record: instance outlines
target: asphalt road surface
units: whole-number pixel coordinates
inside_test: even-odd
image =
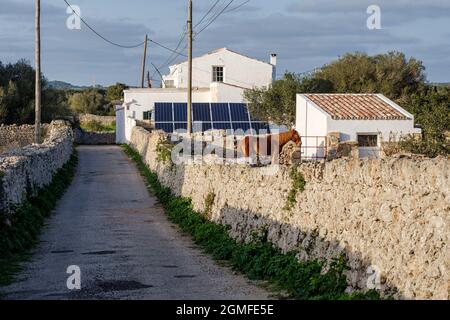
[[[76,177],[45,226],[38,246],[33,250],[31,260],[23,263],[23,270],[12,285],[0,289],[6,299],[181,299],[269,299],[269,293],[226,267],[220,266],[204,253],[174,225],[167,220],[162,208],[154,197],[149,194],[143,181],[136,168],[118,146],[82,146],[78,148],[79,162]],[[81,289],[68,290],[67,281],[70,276],[67,272],[68,266],[77,266],[81,272]]]

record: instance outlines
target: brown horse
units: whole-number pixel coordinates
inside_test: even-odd
[[[283,148],[288,142],[293,141],[299,148],[302,144],[301,138],[299,134],[296,130],[287,131],[289,132],[273,135],[267,135],[263,137],[253,136],[247,136],[242,140],[241,144],[241,149],[243,156],[247,158],[251,155],[262,156],[268,156],[277,157],[281,152]]]

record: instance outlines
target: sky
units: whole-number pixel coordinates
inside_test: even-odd
[[[217,48],[225,47],[268,62],[270,53],[278,53],[278,75],[288,71],[300,73],[307,72],[332,61],[348,52],[365,52],[371,55],[396,50],[423,61],[429,82],[450,82],[450,1],[444,0],[252,0],[235,11],[224,13],[207,28],[197,36],[194,42],[194,56],[201,55]],[[108,85],[120,82],[136,87],[139,83],[143,47],[129,49],[116,47],[102,40],[82,24],[81,30],[69,30],[65,24],[70,15],[66,13],[67,6],[63,0],[42,0],[42,70],[47,79],[64,81],[78,85]],[[146,33],[152,39],[170,48],[175,48],[181,37],[187,21],[187,0],[67,0],[72,4],[80,7],[82,17],[99,33],[114,42],[126,45],[131,45],[142,42]],[[0,62],[13,62],[23,58],[34,64],[34,0],[1,0],[0,19]],[[153,76],[154,70],[150,62],[161,67],[172,53],[150,42],[148,49],[148,68]],[[367,8],[375,3],[381,10],[381,29],[371,30],[367,28]],[[194,26],[200,20],[216,0],[194,0]],[[247,0],[235,0],[227,9],[236,7]],[[221,0],[214,10],[225,6],[230,0]],[[162,68],[161,73],[167,73],[169,68]],[[175,62],[184,60],[181,55]],[[196,30],[202,29],[202,24]]]

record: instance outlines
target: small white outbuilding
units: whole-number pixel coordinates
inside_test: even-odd
[[[358,142],[360,157],[379,157],[382,142],[393,141],[398,141],[402,136],[421,133],[420,129],[414,127],[414,116],[389,99],[380,94],[298,94],[296,106],[296,127],[303,139],[303,157],[318,159],[326,156],[327,136],[331,133],[337,133],[341,142],[351,141]]]

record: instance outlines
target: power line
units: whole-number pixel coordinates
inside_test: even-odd
[[[161,69],[169,65],[176,59],[181,55],[177,53],[173,59],[172,58],[174,54],[172,53],[169,57],[159,68],[160,69]],[[175,49],[175,51],[177,51],[183,42],[187,34],[186,29],[186,25],[183,29],[181,38],[180,39]],[[155,72],[152,75],[153,78],[158,71],[159,71],[158,68],[155,68]],[[181,51],[185,51],[184,50],[186,47],[181,50]]]
[[[206,26],[197,33],[195,34],[197,35],[203,31],[217,19],[221,14],[225,13],[226,9],[235,1],[231,0],[225,7],[220,10],[220,7],[217,12],[219,13],[213,14],[213,15],[208,21]],[[217,5],[218,4],[220,0],[215,2],[214,4],[203,17],[200,21],[200,22],[196,24],[196,26],[200,25],[200,24],[212,11]],[[160,69],[169,65],[174,61],[180,56],[180,55],[181,54],[177,55],[172,59],[168,62],[161,66]],[[249,2],[249,1],[246,2],[236,7],[229,10],[228,12],[234,10],[238,9],[240,7]],[[181,51],[183,51],[187,48],[187,44],[186,44]]]
[[[162,73],[160,72],[158,68],[154,65],[155,64],[151,62],[152,65],[156,71],[159,75],[161,79],[161,82],[165,84]]]
[[[160,46],[160,47],[172,52],[173,53],[186,57],[188,56],[182,53],[169,48],[159,43],[154,40],[149,39],[149,41],[159,46]]]
[[[194,28],[195,28],[202,24],[202,23],[220,2],[220,0],[216,0],[216,1],[203,16],[199,21],[199,22],[195,24]],[[169,65],[178,58],[181,54],[177,54],[177,55],[173,57],[173,54],[169,56],[169,58],[158,68],[161,69]],[[186,37],[187,33],[186,31],[186,27],[185,27],[181,38],[177,45],[175,50],[178,50],[182,43]],[[180,51],[184,51],[187,47],[187,45],[185,45],[185,47]],[[154,74],[152,75],[154,76],[158,70],[155,70]]]
[[[245,1],[239,5],[236,6],[228,10],[229,6],[235,1],[231,0],[223,9],[218,8],[215,14],[214,14],[208,19],[207,23],[200,31],[196,33],[196,36],[202,32],[212,24],[222,14],[234,11],[240,8],[250,2],[250,0]],[[202,18],[195,26],[195,27],[199,26],[214,9],[218,4],[221,0],[217,0],[210,8],[205,14]],[[172,54],[169,58],[164,64],[158,68],[161,69],[170,65],[174,61],[181,55],[185,56],[184,54],[178,53],[172,58]],[[185,38],[187,34],[184,30],[183,35],[175,50],[177,50]],[[180,50],[183,51],[187,48],[187,44]],[[154,75],[160,70],[158,70],[153,73],[153,77]]]
[[[221,0],[217,0],[210,8],[206,13],[194,27],[194,29],[202,23],[205,19],[217,5],[220,1]]]
[[[230,2],[215,16],[214,17],[211,21],[198,32],[196,32],[196,36],[197,36],[205,30],[227,10],[228,8],[235,0],[230,0]]]
[[[114,42],[110,40],[103,36],[99,33],[84,20],[73,8],[66,0],[63,0],[73,12],[74,14],[78,16],[83,23],[94,33],[99,37],[105,41],[115,46],[123,48],[136,48],[141,46],[146,42],[144,41],[135,45],[122,45]]]
[[[224,12],[227,13],[228,13],[236,10],[242,7],[250,2],[252,0],[248,0],[244,2],[237,6],[230,9]]]
[[[78,16],[83,23],[94,33],[99,37],[110,44],[111,44],[118,47],[130,49],[131,48],[136,48],[141,46],[145,44],[145,41],[135,45],[122,45],[114,42],[108,39],[102,35],[98,32],[85,21],[73,8],[67,1],[68,0],[63,0],[67,5],[73,12],[74,14]],[[154,40],[150,39],[148,39],[148,41],[153,43],[158,46],[167,50],[173,53],[179,54],[184,56],[187,57],[187,56],[179,52],[169,48],[166,46]]]

